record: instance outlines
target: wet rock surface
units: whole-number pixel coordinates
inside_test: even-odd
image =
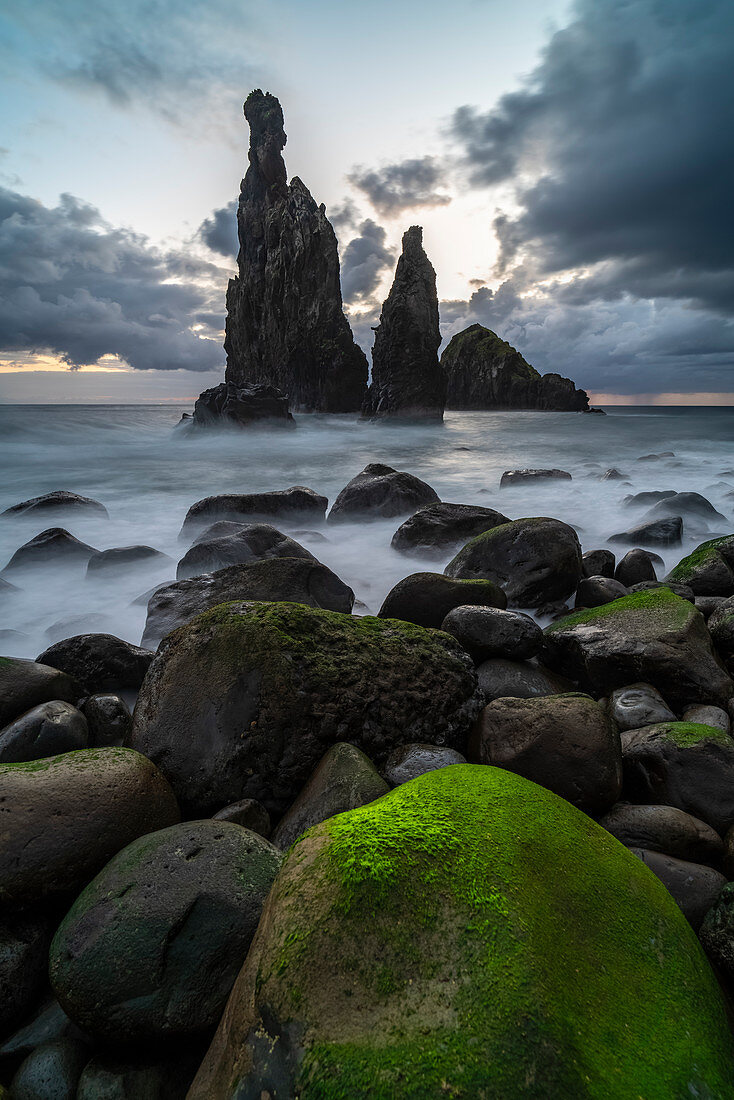
[[[392,787],[398,786],[428,772],[456,764],[466,763],[465,757],[454,749],[442,746],[425,744],[410,744],[399,747],[391,752],[382,768],[382,774],[387,783]]]
[[[304,486],[294,486],[285,490],[260,493],[238,494],[222,494],[201,499],[189,508],[181,530],[181,538],[199,534],[202,528],[220,520],[247,522],[260,519],[265,520],[276,518],[315,523],[323,521],[328,503],[327,498]]]
[[[43,703],[58,700],[75,703],[83,693],[81,685],[70,675],[57,668],[37,662],[18,658],[0,657],[0,729],[34,707]]]
[[[64,490],[57,490],[24,501],[5,509],[0,515],[5,516],[23,516],[34,517],[56,512],[71,513],[78,515],[90,515],[100,517],[108,517],[107,509],[99,502],[84,496]]]
[[[330,523],[356,519],[389,518],[411,512],[422,506],[438,502],[438,495],[428,484],[410,473],[399,471],[383,464],[373,463],[368,465],[345,486],[337,496],[328,517]]]
[[[387,595],[378,613],[380,619],[398,619],[425,627],[440,628],[447,614],[456,607],[471,605],[505,608],[507,602],[504,593],[493,582],[484,580],[476,581],[453,580],[439,573],[414,573],[402,579]]]
[[[89,733],[86,718],[77,708],[66,702],[57,700],[41,704],[22,715],[0,731],[0,764],[34,760],[88,747]]]
[[[45,530],[21,546],[12,556],[2,570],[3,574],[13,574],[27,572],[50,565],[57,567],[73,567],[85,565],[97,551],[91,546],[78,539],[63,528],[54,527]]]
[[[90,693],[107,692],[126,688],[139,689],[154,655],[152,651],[137,646],[108,634],[84,634],[67,638],[56,643],[39,655],[38,662],[57,668],[75,678]]]
[[[195,403],[191,424],[194,429],[219,428],[225,427],[246,428],[259,425],[270,427],[293,427],[295,422],[289,408],[289,397],[275,386],[264,384],[238,385],[232,380],[203,391]]]
[[[543,636],[541,629],[530,616],[493,607],[463,605],[450,610],[439,628],[455,637],[478,664],[495,656],[514,660],[523,660],[535,656],[540,648]]]
[[[270,524],[247,524],[238,531],[218,537],[200,538],[179,561],[176,572],[177,581],[205,573],[210,573],[227,567],[272,558],[299,558],[313,562],[317,561],[310,552],[294,539],[284,534]]]
[[[402,552],[441,557],[449,550],[464,544],[468,540],[503,523],[509,522],[509,518],[493,509],[477,506],[438,502],[421,508],[399,526],[392,538],[391,547]]]
[[[599,823],[626,846],[654,851],[695,863],[720,867],[724,850],[723,842],[718,833],[703,821],[675,807],[664,805],[648,805],[618,804],[600,819]]]

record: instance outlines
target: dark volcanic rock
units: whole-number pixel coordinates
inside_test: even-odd
[[[147,545],[134,545],[123,547],[117,547],[97,552],[89,558],[87,566],[87,575],[114,572],[134,568],[138,566],[162,566],[171,560],[169,556]]]
[[[493,582],[482,580],[476,581],[452,580],[441,574],[423,572],[409,575],[396,584],[386,596],[378,614],[379,618],[394,618],[426,627],[440,628],[447,614],[454,608],[465,605],[506,608],[505,594]]]
[[[717,866],[721,863],[724,845],[718,833],[703,821],[675,807],[662,805],[648,805],[618,804],[598,822],[626,846],[661,852],[680,859]]]
[[[314,562],[314,556],[299,543],[269,524],[249,524],[234,533],[205,540],[199,539],[179,561],[176,572],[177,581],[219,570],[230,566],[274,558],[298,558]]]
[[[107,509],[100,503],[94,500],[69,491],[57,490],[22,502],[7,509],[1,513],[2,516],[19,515],[35,516],[59,511],[108,517]]]
[[[473,324],[453,337],[442,354],[441,363],[446,375],[447,387],[446,407],[452,409],[538,409],[568,411],[584,411],[588,409],[588,395],[582,390],[577,390],[571,381],[556,374],[541,376],[513,347],[481,324]]]
[[[181,530],[181,537],[189,536],[199,532],[201,528],[220,520],[226,520],[244,522],[259,519],[271,519],[306,520],[311,523],[323,521],[328,503],[328,499],[303,486],[293,486],[286,490],[251,494],[225,494],[203,498],[189,508]]]
[[[697,546],[695,550],[684,558],[670,571],[665,579],[685,584],[691,588],[696,596],[734,596],[734,534],[709,540]]]
[[[280,864],[279,852],[261,836],[228,822],[205,820],[178,824],[135,840],[108,863],[79,896],[56,933],[50,950],[49,969],[52,986],[63,1008],[76,1023],[91,1034],[119,1043],[201,1032],[216,1025],[257,926],[263,903]]]
[[[631,594],[636,592],[647,591],[662,588],[667,588],[681,598],[693,603],[695,602],[695,597],[692,590],[688,586],[668,581],[643,581],[630,586],[627,591]]]
[[[32,708],[42,703],[57,700],[68,702],[76,702],[83,693],[81,685],[71,676],[53,667],[20,658],[0,657],[0,729]]]
[[[5,913],[0,920],[0,1034],[4,1036],[12,1025],[31,1009],[46,980],[48,952],[52,931],[51,919],[43,915]]]
[[[644,518],[653,520],[665,516],[680,516],[687,520],[708,521],[725,524],[729,522],[723,514],[717,511],[708,499],[696,492],[676,492],[657,501],[649,510]]]
[[[675,720],[675,716],[660,693],[651,685],[644,683],[636,683],[619,688],[612,692],[609,705],[612,716],[620,730],[638,729],[645,726]]]
[[[76,679],[91,693],[139,688],[154,655],[150,650],[141,648],[109,634],[84,634],[67,638],[52,645],[39,656],[38,662],[60,669]]]
[[[273,558],[244,565],[231,567],[160,587],[150,596],[146,623],[142,641],[143,645],[152,648],[168,633],[218,604],[245,599],[263,601],[289,601],[350,615],[354,602],[354,592],[340,578],[323,564],[311,560]]]
[[[634,548],[626,553],[617,565],[614,574],[614,578],[628,588],[636,584],[649,581],[654,582],[657,578],[652,556],[642,548]]]
[[[22,715],[0,731],[0,763],[9,763],[33,760],[87,747],[89,738],[87,721],[82,713],[67,702],[56,700],[41,704]]]
[[[166,638],[144,682],[135,709],[131,743],[159,763],[190,815],[210,813],[241,797],[255,797],[272,813],[281,813],[290,805],[330,743],[347,740],[361,749],[379,766],[396,744],[418,740],[462,748],[481,703],[472,662],[453,638],[406,623],[341,615],[290,603],[241,603],[219,606]]]
[[[440,628],[455,637],[477,663],[496,657],[503,657],[515,660],[523,660],[535,656],[541,646],[543,634],[537,623],[528,615],[493,607],[463,605],[454,608],[445,616]]]
[[[62,566],[74,566],[88,562],[91,556],[97,553],[95,548],[82,542],[62,528],[49,528],[18,548],[3,569],[3,573],[25,570],[47,565]]]
[[[551,480],[572,480],[572,475],[566,471],[558,469],[534,469],[525,468],[506,471],[502,474],[500,481],[500,488],[528,482],[535,482]]]
[[[446,395],[446,380],[437,355],[441,340],[435,272],[423,248],[421,226],[412,226],[403,234],[402,249],[391,290],[383,305],[372,353],[373,364],[371,382],[361,411],[364,417],[400,417],[442,420]]]
[[[294,419],[288,408],[288,396],[274,386],[264,384],[238,385],[231,380],[202,392],[195,403],[191,424],[195,428],[218,428],[225,427],[244,428],[260,424],[270,427],[293,427]]]
[[[710,614],[708,621],[708,627],[717,651],[727,660],[734,660],[734,597],[728,597]]]
[[[716,901],[727,881],[723,874],[709,866],[694,863],[654,851],[637,848],[629,849],[644,862],[666,887],[694,929],[698,930],[707,914]]]
[[[582,571],[584,577],[600,576],[602,577],[613,578],[615,569],[615,555],[611,551],[604,549],[586,551],[582,556]]]
[[[41,1097],[51,1097],[55,1100],[74,1100],[77,1095],[77,1086],[84,1066],[89,1057],[87,1044],[70,1036],[57,1040],[42,1044],[33,1050],[22,1063],[12,1080],[10,1096],[15,1100],[34,1100]]]
[[[88,696],[79,706],[87,721],[90,747],[98,747],[123,744],[129,734],[132,724],[132,716],[126,702],[117,694],[99,693]]]
[[[349,521],[354,519],[389,518],[411,512],[423,505],[432,504],[439,501],[438,495],[428,484],[410,473],[395,470],[385,464],[373,463],[368,465],[340,491],[329,513],[329,522]]]
[[[565,598],[577,588],[582,574],[581,551],[577,535],[569,525],[552,518],[539,517],[516,520],[483,533],[466,544],[445,568],[444,574],[455,579],[487,579],[501,587],[506,594],[508,604],[513,607],[536,607],[543,603]]]
[[[575,600],[576,607],[594,607],[609,603],[627,594],[627,588],[619,582],[612,578],[603,576],[591,576],[582,578],[577,589]]]
[[[447,747],[429,744],[412,743],[396,748],[388,757],[382,769],[382,775],[391,787],[396,787],[428,772],[457,764],[467,763],[465,757],[455,750]]]
[[[271,833],[271,822],[269,813],[262,804],[255,799],[245,798],[226,806],[213,815],[213,820],[220,820],[235,823],[268,839]]]
[[[641,492],[634,494],[629,494],[623,499],[622,504],[629,507],[651,506],[662,500],[676,496],[675,490],[665,490],[663,491],[651,491]]]
[[[335,413],[357,411],[361,406],[369,373],[364,353],[355,343],[342,307],[337,240],[323,205],[318,206],[298,176],[288,185],[282,150],[286,142],[281,105],[275,97],[258,89],[249,94],[243,109],[250,128],[249,166],[241,186],[237,218],[239,235],[238,276],[228,283],[225,349],[227,356],[226,381],[240,386],[263,383],[278,387],[289,399],[294,408]]]
[[[680,544],[682,535],[682,519],[680,515],[676,515],[640,524],[626,531],[611,535],[608,541],[614,543],[639,543],[645,545],[659,545],[664,546]]]
[[[428,556],[443,556],[446,551],[464,544],[468,540],[503,523],[509,522],[509,518],[493,509],[479,506],[438,502],[421,508],[399,526],[391,540],[391,546],[398,551]]]
[[[722,890],[704,919],[700,931],[700,938],[707,955],[722,970],[730,983],[734,977],[734,883],[728,883]]]
[[[522,698],[534,698],[565,693],[573,689],[573,684],[561,676],[557,676],[534,661],[514,661],[502,658],[491,658],[477,667],[478,684],[488,702],[501,697]]]

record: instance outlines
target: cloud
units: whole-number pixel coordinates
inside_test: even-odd
[[[237,212],[238,204],[237,200],[233,200],[228,206],[214,210],[211,215],[202,222],[196,234],[199,240],[209,248],[233,261],[236,260],[239,249],[239,244],[237,226]]]
[[[209,371],[224,365],[220,341],[226,273],[216,266],[185,253],[156,249],[140,234],[107,225],[94,207],[70,195],[62,195],[58,205],[52,208],[14,191],[0,188],[0,350],[10,353],[39,352],[55,354],[71,367],[98,363],[103,356],[116,355],[135,369]]]
[[[359,235],[351,240],[344,249],[341,261],[341,279],[343,298],[347,303],[366,302],[376,289],[384,272],[393,266],[396,251],[386,245],[386,231],[370,219],[365,219],[359,227]]]
[[[355,167],[347,177],[350,183],[365,195],[372,205],[382,216],[391,217],[407,209],[420,206],[446,206],[451,200],[450,196],[440,190],[446,183],[446,172],[443,162],[431,156],[426,156],[395,163],[382,165],[379,169],[368,169],[362,166]]]

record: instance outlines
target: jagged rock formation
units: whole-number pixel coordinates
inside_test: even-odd
[[[367,383],[367,363],[364,353],[355,343],[342,307],[337,240],[323,205],[318,206],[301,180],[295,176],[289,186],[282,151],[286,142],[281,105],[275,97],[258,89],[249,94],[243,109],[251,131],[248,170],[242,182],[238,207],[239,275],[228,283],[225,349],[227,356],[226,380],[237,384],[268,383],[284,391],[295,410],[335,412],[359,411]]]
[[[230,381],[204,391],[195,403],[192,421],[194,427],[216,427],[230,425],[238,427],[245,427],[264,421],[280,426],[292,427],[295,422],[288,408],[288,397],[274,386],[262,384],[239,386]]]
[[[474,324],[453,337],[441,356],[441,365],[446,375],[447,387],[446,407],[452,409],[527,409],[567,411],[587,411],[589,407],[588,397],[585,391],[577,389],[571,380],[553,373],[542,376],[529,364],[517,350],[481,324]]]
[[[391,416],[440,420],[443,416],[446,392],[446,380],[438,359],[438,348],[441,342],[435,272],[422,246],[422,228],[412,225],[403,236],[403,251],[398,263],[392,288],[383,306],[372,354],[373,362],[372,379],[362,411],[364,417]]]

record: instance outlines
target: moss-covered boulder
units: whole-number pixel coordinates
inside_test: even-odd
[[[188,815],[204,815],[244,797],[257,798],[271,813],[280,814],[290,805],[329,745],[344,740],[362,749],[378,767],[395,745],[418,740],[461,748],[482,701],[471,662],[454,638],[397,620],[357,618],[291,603],[227,603],[206,613],[167,637],[145,680],[134,713],[132,744],[156,762],[170,781]]]
[[[652,685],[674,706],[700,701],[722,705],[734,694],[734,685],[714,651],[704,619],[691,603],[678,597],[665,587],[636,593],[599,607],[574,613],[545,628],[541,659],[546,666],[576,681],[581,689],[597,696],[605,695],[617,688],[640,682]]]
[[[666,579],[678,583],[684,584],[691,588],[696,596],[718,595],[727,596],[734,595],[734,534],[708,540],[702,543],[691,553],[682,559],[668,574]]]
[[[310,831],[290,850],[269,897],[254,942],[214,1041],[190,1092],[190,1100],[237,1100],[264,1094],[313,1098],[430,1100],[447,1097],[624,1100],[635,1097],[731,1096],[734,1092],[734,1054],[721,994],[694,934],[662,884],[606,831],[565,801],[517,775],[485,766],[458,765],[426,774],[372,804],[331,819]]]
[[[637,730],[625,731],[622,735],[623,769],[623,788],[625,797],[635,802],[656,803],[679,808],[709,824],[722,836],[734,822],[734,738],[716,727],[690,722],[670,722],[651,725]]]
[[[426,627],[440,628],[446,615],[457,606],[486,606],[506,609],[507,600],[502,590],[489,580],[453,580],[441,574],[429,572],[413,573],[399,581],[388,593],[378,613],[379,618],[398,619]]]
[[[708,619],[708,628],[715,646],[720,655],[728,661],[734,660],[734,595],[726,600],[712,612]]]
[[[51,984],[64,1010],[83,1030],[111,1042],[122,1044],[206,1031],[216,1025],[256,929],[264,901],[281,862],[279,853],[267,840],[231,822],[205,820],[179,824],[137,839],[112,859],[78,897],[56,933],[48,956]]]
[[[0,765],[0,904],[24,905],[79,890],[113,856],[135,838],[179,821],[179,810],[171,788],[158,769],[141,754],[130,749],[111,747],[81,750],[30,762]]]
[[[582,576],[581,548],[575,531],[567,524],[552,518],[537,517],[521,519],[497,526],[469,541],[444,569],[445,575],[456,579],[473,580],[490,580],[504,590],[509,607],[536,608],[544,603],[564,599],[575,590]]]

